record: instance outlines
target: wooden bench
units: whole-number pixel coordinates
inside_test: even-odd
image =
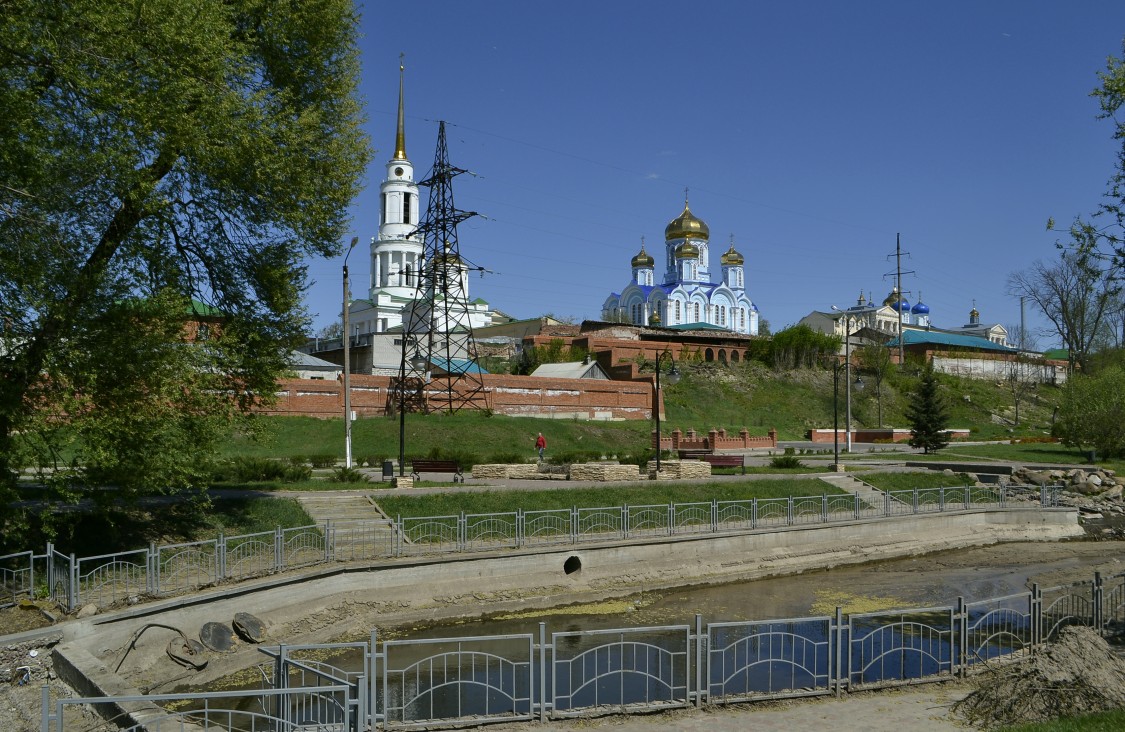
[[[429,473],[440,473],[453,474],[455,483],[459,481],[464,483],[464,477],[461,469],[458,463],[453,460],[415,459],[411,461],[412,467],[411,477],[420,479],[420,474],[424,472]]]
[[[745,469],[744,458],[742,455],[728,454],[704,454],[695,459],[703,460],[711,464],[712,467],[736,467],[741,468],[742,475],[745,475]]]

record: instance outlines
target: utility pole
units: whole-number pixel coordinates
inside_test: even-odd
[[[898,301],[896,309],[898,314],[899,361],[900,368],[904,363],[904,345],[903,322],[903,305],[905,293],[902,286],[902,274],[914,274],[914,271],[908,271],[904,273],[901,269],[901,260],[902,256],[901,247],[901,235],[896,232],[896,251],[894,255],[896,262],[896,271],[893,273],[895,277],[895,288],[898,294]]]

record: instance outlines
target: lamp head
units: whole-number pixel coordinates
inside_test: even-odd
[[[413,371],[422,371],[427,364],[426,358],[421,355],[420,351],[416,349],[410,359],[410,364]]]
[[[853,390],[858,391],[863,391],[865,387],[865,384],[861,376],[857,375],[857,376],[852,386]]]
[[[670,370],[664,379],[671,385],[678,383],[681,378],[682,374],[673,362]]]

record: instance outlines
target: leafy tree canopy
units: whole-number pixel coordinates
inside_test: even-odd
[[[76,0],[67,3],[9,0],[0,13],[0,238],[0,485],[27,463],[58,462],[60,425],[82,434],[71,482],[105,482],[147,489],[192,483],[185,466],[255,395],[268,395],[284,363],[283,350],[295,343],[303,326],[304,257],[337,254],[346,224],[346,210],[370,156],[357,99],[357,20],[351,0]],[[222,312],[222,328],[206,345],[184,346],[182,332],[195,298]]]
[[[1093,448],[1101,458],[1111,458],[1125,455],[1125,430],[1121,429],[1125,421],[1125,369],[1115,365],[1103,369],[1094,375],[1077,374],[1068,380],[1063,400],[1060,405],[1054,431],[1064,444],[1080,448]]]

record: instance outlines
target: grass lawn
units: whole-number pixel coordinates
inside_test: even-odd
[[[973,483],[964,474],[948,475],[938,472],[916,473],[884,472],[865,473],[861,479],[865,482],[881,490],[888,491],[895,491],[919,489],[928,489],[944,487],[962,487]]]
[[[656,482],[634,486],[599,487],[552,490],[490,491],[470,493],[454,493],[420,496],[376,496],[377,502],[389,516],[415,517],[451,515],[463,512],[472,514],[555,509],[652,505],[733,500],[746,500],[754,498],[786,498],[790,496],[815,496],[843,493],[821,481],[794,479],[758,480],[734,483],[703,483],[695,485],[671,484]]]
[[[570,454],[595,456],[632,455],[641,452],[649,445],[652,423],[646,420],[615,422],[595,422],[490,416],[477,412],[464,411],[455,414],[407,415],[405,423],[406,458],[430,456],[434,451],[464,453],[475,462],[516,462],[535,458],[534,442],[540,430],[548,440],[548,458]],[[333,455],[340,459],[344,457],[343,420],[287,416],[259,418],[264,438],[258,441],[245,437],[235,439],[225,446],[224,457],[242,455],[279,458],[316,455]],[[353,424],[353,456],[373,466],[398,456],[399,422],[391,417],[357,419]]]
[[[1116,710],[1110,712],[1056,720],[1049,722],[1013,726],[1003,728],[1003,732],[1116,732],[1125,729],[1125,710]]]

